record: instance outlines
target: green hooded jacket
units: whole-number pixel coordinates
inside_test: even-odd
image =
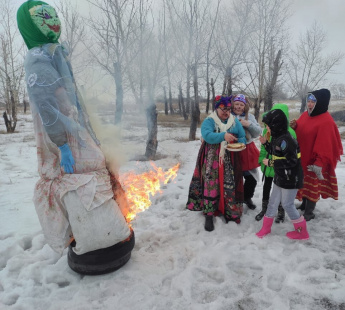
[[[261,171],[264,172],[266,177],[274,177],[274,171],[273,167],[269,167],[264,165],[262,161],[266,158],[271,159],[271,155],[268,156],[268,154],[266,150],[262,144],[261,146],[259,158],[259,161],[258,161],[261,166]],[[289,124],[289,114],[288,107],[286,104],[278,103],[272,107],[272,110],[279,109],[283,111],[287,118]],[[294,130],[288,125],[288,130],[290,133],[292,137],[296,139],[296,134]],[[267,131],[266,124],[262,134],[264,136]],[[264,112],[263,116],[266,114]],[[266,166],[266,171],[265,169]]]

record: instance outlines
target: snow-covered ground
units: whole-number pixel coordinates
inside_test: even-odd
[[[67,265],[66,252],[61,256],[56,253],[46,244],[32,201],[34,185],[38,178],[33,124],[30,115],[20,115],[17,134],[0,134],[0,309],[32,310],[93,309],[137,309],[146,310],[191,309],[244,310],[276,309],[345,310],[345,190],[345,158],[339,163],[336,171],[338,178],[339,200],[322,200],[317,204],[316,219],[307,223],[311,238],[307,241],[293,241],[286,238],[285,233],[294,227],[288,219],[282,224],[274,224],[272,234],[261,240],[254,235],[262,225],[253,218],[259,212],[263,185],[258,183],[254,198],[259,210],[250,210],[246,208],[240,226],[232,222],[226,224],[221,217],[215,220],[215,230],[211,233],[204,230],[204,219],[200,212],[192,212],[185,209],[189,185],[201,141],[183,142],[188,136],[189,128],[159,128],[159,147],[160,159],[155,164],[167,169],[180,162],[180,169],[175,180],[163,186],[161,193],[152,198],[152,207],[138,215],[132,223],[136,236],[136,242],[130,261],[116,272],[101,276],[82,276],[72,271]],[[144,153],[147,130],[139,123],[125,126],[122,135],[127,138],[123,142],[124,149],[132,152],[124,157],[129,159]],[[148,162],[127,161],[122,167],[121,171],[133,170],[139,173],[151,168]],[[5,126],[0,122],[1,130]]]

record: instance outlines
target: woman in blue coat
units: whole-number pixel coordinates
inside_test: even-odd
[[[239,121],[231,113],[231,97],[221,96],[216,96],[214,106],[215,110],[202,122],[201,131],[203,141],[200,148],[193,176],[190,184],[187,208],[193,211],[203,211],[205,218],[205,230],[210,231],[214,230],[214,226],[213,219],[215,215],[223,214],[226,221],[234,221],[239,224],[243,209],[243,186],[242,171],[239,152],[231,152],[227,150],[227,145],[235,142],[246,143],[245,132]]]

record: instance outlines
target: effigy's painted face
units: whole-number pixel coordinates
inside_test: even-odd
[[[61,23],[59,18],[54,8],[49,5],[42,5],[44,4],[35,6],[30,9],[30,14],[32,19],[35,24],[39,29],[46,37],[51,39],[56,40],[60,37],[61,31]]]

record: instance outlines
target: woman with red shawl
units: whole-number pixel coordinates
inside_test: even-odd
[[[293,120],[290,125],[296,132],[301,154],[301,161],[304,173],[304,187],[298,191],[296,198],[303,201],[299,208],[304,212],[304,218],[308,221],[315,218],[314,211],[316,204],[320,197],[338,199],[338,191],[337,180],[335,172],[336,165],[343,153],[343,149],[338,128],[328,110],[331,95],[329,89],[321,89],[308,93],[307,98],[307,111],[303,113],[297,121]]]

